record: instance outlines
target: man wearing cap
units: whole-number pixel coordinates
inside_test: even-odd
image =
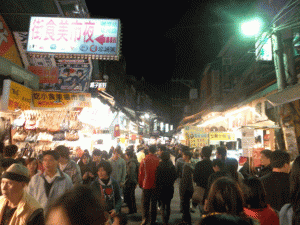
[[[43,152],[43,164],[45,171],[42,173],[37,174],[32,177],[29,183],[28,189],[28,193],[34,197],[41,205],[46,212],[50,202],[59,197],[67,191],[73,187],[72,181],[70,177],[65,173],[60,170],[58,166],[59,162],[59,154],[55,151],[50,150]]]
[[[26,185],[30,180],[29,176],[29,172],[27,168],[20,164],[13,164],[2,174],[1,186],[2,194],[3,194],[0,198],[0,225],[13,225],[17,224],[36,225],[40,225],[44,224],[43,210],[40,204],[30,195],[25,192],[24,189]]]
[[[74,161],[70,159],[70,153],[68,148],[67,147],[63,145],[60,145],[55,148],[55,149],[59,154],[60,158],[59,159],[59,166],[60,170],[69,175],[71,178],[74,185],[81,184],[82,184],[82,177],[79,165]]]

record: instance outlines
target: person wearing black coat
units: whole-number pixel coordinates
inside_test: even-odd
[[[124,187],[124,201],[127,205],[129,209],[129,214],[132,214],[137,213],[136,199],[135,196],[135,190],[137,186],[138,182],[138,174],[137,172],[139,168],[139,164],[137,160],[133,151],[129,149],[130,150],[126,150],[125,156],[127,161],[126,170],[126,175]]]
[[[162,204],[162,219],[164,224],[168,224],[169,219],[170,215],[170,207],[171,201],[173,197],[174,191],[174,184],[177,177],[176,171],[175,167],[171,161],[169,152],[164,151],[166,152],[162,152],[161,156],[161,160],[162,160],[159,164],[156,171],[156,182],[155,186],[157,190],[158,199],[160,199]]]
[[[79,166],[81,171],[83,183],[84,185],[88,185],[94,180],[95,176],[95,170],[94,165],[89,154],[88,153],[84,153],[80,159],[78,163]]]

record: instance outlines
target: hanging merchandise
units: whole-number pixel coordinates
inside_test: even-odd
[[[37,141],[38,134],[34,133],[35,132],[30,132],[27,136],[24,141],[27,142],[33,143]]]
[[[25,118],[24,114],[21,114],[19,117],[12,122],[12,127],[20,127],[24,126],[25,122]]]
[[[26,115],[25,127],[24,125],[25,130],[35,130],[36,128],[36,116],[32,114],[30,114]]]
[[[53,136],[53,141],[61,141],[65,140],[65,132],[56,132],[58,133],[54,133]]]
[[[27,136],[27,135],[26,131],[22,128],[19,128],[13,136],[13,138],[12,136],[13,141],[18,142],[23,142]]]
[[[53,141],[53,135],[49,134],[45,132],[40,132],[42,133],[39,133],[37,140],[37,141],[44,142],[49,142]]]
[[[76,131],[68,131],[70,132],[66,132],[65,139],[69,141],[77,141],[79,138],[78,132]]]
[[[119,137],[120,135],[120,129],[119,125],[115,125],[114,132],[114,137]]]
[[[78,114],[76,113],[72,113],[70,117],[69,129],[74,130],[78,130],[82,129],[82,121],[81,123],[78,119]]]

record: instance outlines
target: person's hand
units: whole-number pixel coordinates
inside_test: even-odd
[[[111,217],[114,218],[117,214],[115,210],[114,209],[110,211],[109,212]]]
[[[86,180],[88,178],[89,174],[87,171],[83,176],[83,179]]]
[[[92,172],[89,172],[89,176],[93,178],[94,176]]]

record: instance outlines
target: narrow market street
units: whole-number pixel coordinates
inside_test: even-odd
[[[182,214],[180,212],[180,208],[179,185],[179,181],[178,179],[175,183],[174,188],[175,188],[174,192],[174,196],[171,202],[171,214],[169,222],[170,225],[174,225],[181,221]],[[131,215],[128,216],[129,221],[128,224],[133,225],[137,225],[141,223],[142,219],[142,209],[141,202],[142,192],[141,188],[138,187],[135,192],[136,196],[136,201],[138,209],[138,213]],[[192,223],[196,225],[196,222],[200,220],[199,210],[194,213],[191,213],[192,219]],[[159,224],[163,224],[160,211],[158,211],[157,216],[157,223]],[[128,208],[126,207],[122,207],[122,212],[124,213],[128,213]]]

